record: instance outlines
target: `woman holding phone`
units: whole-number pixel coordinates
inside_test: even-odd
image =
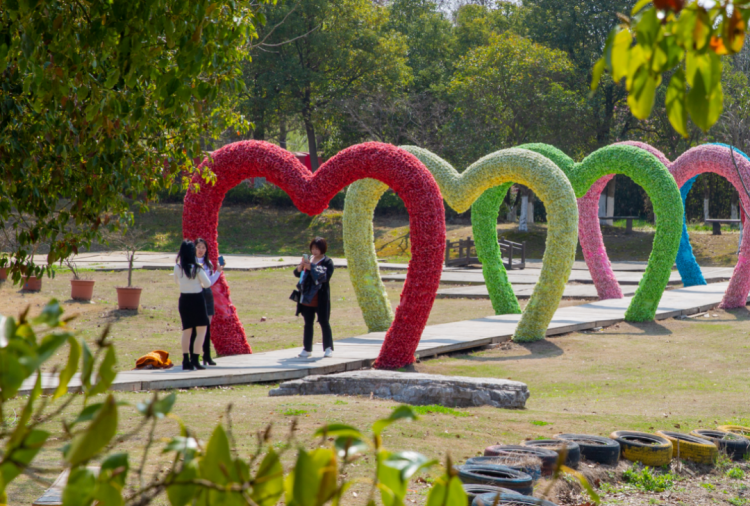
[[[209,323],[207,329],[206,335],[202,345],[203,353],[202,363],[205,365],[213,366],[217,364],[212,360],[211,356],[210,325],[214,314],[215,314],[213,293],[210,287],[214,285],[220,277],[223,270],[223,265],[219,265],[215,271],[214,267],[210,260],[208,245],[204,239],[199,238],[195,241],[196,255],[196,260],[206,273],[210,281],[209,287],[203,289]],[[196,337],[196,332],[194,331],[191,337],[191,346]]]
[[[325,255],[327,248],[327,244],[324,238],[316,237],[309,245],[310,255],[304,254],[299,265],[295,268],[294,275],[300,279],[298,286],[301,298],[297,304],[297,315],[302,314],[304,319],[303,350],[298,356],[302,358],[309,358],[312,353],[314,322],[316,314],[323,334],[323,341],[324,357],[331,357],[333,353],[333,342],[332,333],[329,321],[331,308],[329,282],[334,270],[333,261]]]
[[[179,285],[181,294],[179,300],[178,307],[183,329],[181,341],[183,357],[183,370],[205,369],[199,362],[199,351],[202,347],[209,322],[204,295],[204,289],[210,287],[210,281],[204,270],[197,262],[195,245],[192,241],[184,240],[181,245],[174,268],[175,281]],[[191,345],[191,335],[195,330],[196,334],[195,343]]]

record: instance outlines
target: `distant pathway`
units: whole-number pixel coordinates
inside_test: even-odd
[[[317,374],[327,374],[370,367],[378,355],[385,333],[377,332],[335,341],[335,354],[333,358],[323,358],[321,352],[316,351],[312,359],[296,358],[299,348],[217,358],[218,366],[202,371],[183,372],[179,366],[169,370],[127,371],[118,374],[112,388],[116,390],[147,390],[185,388],[281,381]],[[417,352],[421,358],[478,347],[511,339],[521,315],[501,315],[425,327]],[[631,296],[620,299],[612,299],[558,309],[547,331],[547,336],[611,325],[623,321]],[[682,315],[687,315],[715,308],[721,301],[728,283],[716,283],[665,291],[656,313],[656,320]],[[48,391],[56,387],[54,378],[47,374],[43,378],[43,387]],[[28,381],[20,393],[28,393],[33,385]],[[79,385],[77,376],[71,383],[71,389]]]

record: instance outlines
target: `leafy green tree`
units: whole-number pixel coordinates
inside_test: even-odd
[[[367,0],[309,0],[297,3],[286,2],[264,11],[267,19],[266,28],[259,35],[261,42],[253,53],[253,82],[247,84],[260,100],[271,95],[281,100],[276,110],[290,111],[299,117],[307,136],[313,171],[318,167],[318,141],[316,127],[328,121],[326,116],[337,101],[356,94],[365,86],[371,89],[387,89],[410,76],[405,62],[406,46],[403,36],[386,29],[388,10]]]
[[[0,8],[0,214],[0,229],[14,244],[11,258],[0,258],[3,267],[10,262],[15,281],[33,268],[29,255],[41,241],[50,244],[49,263],[65,258],[99,238],[102,226],[132,222],[131,198],[143,204],[155,199],[159,191],[170,186],[179,172],[192,169],[192,161],[204,153],[204,143],[228,128],[240,131],[249,125],[233,111],[234,93],[242,87],[238,63],[246,57],[246,45],[256,34],[258,3],[232,0],[120,0],[73,2],[58,0],[28,1],[6,0]]]
[[[492,37],[489,45],[477,47],[461,59],[449,88],[456,114],[451,129],[454,142],[454,158],[461,158],[464,164],[495,150],[528,142],[545,142],[575,150],[580,138],[587,138],[583,96],[570,86],[575,77],[573,64],[562,51],[551,49],[514,34],[508,32]]]
[[[470,3],[459,6],[454,13],[455,27],[455,33],[460,54],[464,54],[475,47],[488,44],[492,36],[510,30],[522,35],[524,31],[523,26],[525,22],[524,15],[525,8],[511,2],[497,2],[496,7],[491,9],[483,5]]]
[[[618,13],[628,9],[634,4],[635,0],[582,0],[578,1],[562,0],[523,0],[523,26],[528,37],[536,42],[565,52],[576,67],[577,86],[583,89],[587,88],[592,76],[592,68],[600,56],[610,30],[618,24]],[[617,110],[623,106],[627,95],[625,86],[606,77],[595,94],[587,99],[590,115],[589,119],[595,131],[596,139],[596,146],[603,146],[612,142],[618,134],[617,130]]]

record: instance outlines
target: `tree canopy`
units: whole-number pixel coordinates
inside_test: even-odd
[[[131,220],[131,200],[141,204],[150,202],[184,170],[192,170],[193,161],[211,147],[205,141],[217,137],[226,129],[246,130],[250,124],[232,108],[234,95],[243,85],[238,62],[246,58],[247,42],[256,35],[257,4],[243,1],[123,0],[83,2],[6,0],[0,9],[0,174],[0,231],[13,256],[0,258],[0,265],[11,265],[16,280],[30,267],[30,256],[41,242],[48,244],[50,264],[92,244],[104,226],[126,225]]]

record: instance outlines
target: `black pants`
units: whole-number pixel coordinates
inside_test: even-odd
[[[313,342],[314,324],[317,311],[317,307],[301,306],[301,313],[304,319],[304,326],[303,341],[304,349],[309,352],[312,352]],[[331,328],[328,321],[319,321],[323,336],[323,346],[324,350],[328,348],[333,349],[333,341]]]

